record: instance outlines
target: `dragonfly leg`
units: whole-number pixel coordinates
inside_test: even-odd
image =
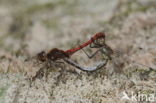
[[[91,48],[100,48],[101,46],[97,44],[93,43],[92,43],[88,46]]]
[[[99,48],[95,53],[94,53],[90,55],[82,48],[82,51],[86,54],[89,59],[93,58],[100,50]]]

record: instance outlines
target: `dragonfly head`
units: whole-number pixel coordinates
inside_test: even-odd
[[[47,59],[46,53],[43,51],[37,54],[37,56],[38,60],[42,62],[46,61]]]

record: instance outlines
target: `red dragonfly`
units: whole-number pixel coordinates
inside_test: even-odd
[[[61,50],[57,48],[52,49],[48,52],[43,51],[37,54],[37,60],[41,62],[41,63],[45,63],[46,61],[46,67],[48,64],[49,68],[51,66],[52,66],[58,63],[62,63],[58,60],[62,60],[71,65],[83,71],[94,71],[101,68],[106,65],[109,60],[111,60],[111,55],[113,54],[113,50],[105,43],[105,33],[100,32],[91,37],[91,39],[75,48],[64,51],[65,50]],[[95,66],[91,67],[83,67],[77,63],[70,59],[71,56],[78,51],[80,50],[83,50],[86,55],[91,59],[92,58],[99,52],[101,52],[104,57],[105,57],[102,61],[97,63]],[[88,54],[82,49],[87,46],[90,45],[90,48],[97,48],[97,51],[91,55]],[[37,75],[32,78],[35,78],[43,72],[43,68],[42,68],[35,74]],[[49,66],[48,63],[49,64],[51,65]]]
[[[94,71],[103,67],[106,66],[106,65],[109,60],[112,60],[112,55],[119,52],[115,51],[113,51],[105,42],[105,33],[100,32],[91,37],[91,39],[84,43],[79,46],[72,49],[66,50],[66,51],[58,49],[58,48],[51,49],[50,51],[46,53],[47,52],[43,51],[37,54],[37,61],[38,59],[41,63],[45,63],[46,61],[46,66],[48,65],[49,67],[50,67],[56,64],[61,63],[63,63],[58,60],[62,60],[71,65],[83,71]],[[103,60],[102,61],[97,63],[95,66],[89,67],[83,67],[77,63],[70,59],[71,56],[78,51],[80,50],[83,50],[86,55],[91,59],[92,58],[98,53],[100,52],[102,54],[103,58]],[[90,48],[96,48],[97,50],[96,52],[91,55],[90,55],[84,51],[83,48],[88,47],[86,46],[90,45]],[[35,78],[43,72],[43,70],[45,67],[44,67],[40,69],[33,78]],[[148,66],[138,63],[134,61],[131,62],[141,65],[145,67],[147,67],[151,70],[150,71],[156,70]],[[51,65],[49,66],[48,63],[49,64]]]
[[[37,56],[39,61],[44,62],[46,61],[51,62],[56,62],[61,59],[62,59],[69,64],[70,64],[79,69],[85,71],[92,71],[102,67],[102,66],[106,65],[107,62],[102,62],[98,64],[98,65],[94,67],[90,67],[86,68],[82,67],[78,64],[71,60],[70,57],[75,53],[80,50],[83,50],[88,57],[91,58],[95,56],[98,52],[102,52],[101,53],[106,55],[108,57],[107,60],[107,61],[111,59],[111,55],[113,52],[113,51],[109,46],[105,44],[105,34],[101,32],[96,34],[91,38],[91,39],[79,46],[75,48],[64,51],[59,49],[55,48],[51,50],[47,53],[44,51],[40,52]],[[99,49],[92,55],[90,56],[82,49],[87,46],[90,45],[91,48],[95,48]]]

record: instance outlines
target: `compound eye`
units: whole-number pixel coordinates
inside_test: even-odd
[[[39,60],[43,62],[46,61],[46,53],[43,51],[41,52],[37,55]]]
[[[105,39],[101,38],[100,37],[97,41],[97,44],[102,45],[106,44],[105,43]]]

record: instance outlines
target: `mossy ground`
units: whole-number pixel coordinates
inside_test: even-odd
[[[0,103],[128,103],[120,99],[123,91],[129,94],[133,91],[137,93],[140,92],[145,94],[156,93],[156,71],[151,71],[146,67],[131,63],[128,58],[129,58],[143,64],[156,68],[156,46],[155,48],[156,40],[156,4],[155,0],[80,0],[45,0],[35,0],[31,1],[25,0],[0,0],[0,75]],[[80,71],[67,64],[63,69],[57,68],[52,68],[47,78],[37,79],[30,86],[30,82],[26,78],[32,75],[34,75],[41,65],[33,66],[33,62],[24,62],[25,59],[35,55],[42,50],[49,50],[56,47],[62,49],[68,49],[88,39],[94,34],[101,31],[105,31],[108,35],[106,37],[106,41],[113,49],[121,52],[121,56],[113,58],[113,60],[109,62],[107,66],[94,72],[88,73]],[[71,57],[73,59],[85,65],[91,65],[97,61],[99,57],[88,61],[86,56],[81,51]]]

